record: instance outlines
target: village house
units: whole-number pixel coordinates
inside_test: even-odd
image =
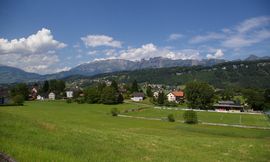
[[[144,98],[144,93],[140,92],[134,92],[132,95],[132,96],[131,100],[134,101],[139,102],[137,101],[142,101]]]
[[[48,98],[51,100],[55,100],[55,93],[51,92],[50,94],[49,92]]]
[[[172,91],[174,92],[169,92],[171,93],[167,94],[167,98],[169,102],[174,102],[178,103],[183,101],[184,99],[184,92],[182,91]]]
[[[73,91],[69,90],[70,91],[66,91],[66,97],[69,98],[73,98]]]
[[[45,100],[43,99],[45,98],[40,95],[38,95],[36,99],[39,100]]]
[[[235,103],[234,101],[219,101],[218,103],[213,105],[215,109],[215,111],[222,112],[226,111],[235,112],[242,112],[243,110],[243,106]]]

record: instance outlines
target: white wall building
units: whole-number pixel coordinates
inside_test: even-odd
[[[73,91],[66,91],[66,94],[67,98],[73,98]]]
[[[50,94],[49,92],[48,98],[51,100],[55,100],[55,95],[52,91]]]

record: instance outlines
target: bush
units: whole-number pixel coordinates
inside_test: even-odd
[[[23,105],[24,101],[24,96],[20,95],[17,95],[12,98],[13,102],[17,105]]]
[[[72,103],[72,99],[68,98],[70,99],[66,99],[67,104],[68,103]]]
[[[184,122],[190,124],[194,124],[198,123],[197,114],[195,111],[191,110],[186,110],[188,111],[185,111],[183,115],[184,119]]]
[[[112,108],[111,111],[112,116],[118,116],[119,112],[120,111],[116,108]]]
[[[178,105],[176,104],[178,103],[174,102],[165,101],[165,104],[164,102],[165,106],[172,107],[176,107]]]
[[[168,121],[171,122],[175,122],[175,119],[173,114],[169,114],[168,117]]]
[[[79,96],[76,100],[76,101],[78,104],[82,104],[86,102],[85,101],[84,98],[80,97]]]

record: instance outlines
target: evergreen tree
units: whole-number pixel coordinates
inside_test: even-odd
[[[138,92],[139,90],[138,85],[136,80],[134,80],[131,87],[131,92]]]
[[[124,99],[123,95],[120,93],[118,95],[117,102],[119,103],[123,103]]]
[[[46,79],[46,81],[44,81],[42,89],[43,92],[48,92],[49,90],[49,83]]]

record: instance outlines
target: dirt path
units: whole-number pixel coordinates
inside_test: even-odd
[[[255,129],[270,130],[270,127],[262,127],[254,126],[238,125],[227,124],[219,123],[212,123],[204,122],[200,122],[200,124],[207,125],[218,126],[231,127],[244,128]],[[120,117],[133,118],[138,119],[149,120],[164,121],[164,119],[158,118],[141,117],[137,116],[122,115],[120,115],[122,114],[118,115]],[[176,122],[180,122],[184,123],[184,121],[177,120]]]

